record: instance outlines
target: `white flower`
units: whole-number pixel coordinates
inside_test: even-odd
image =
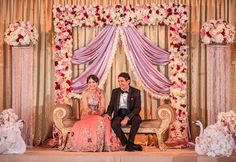
[[[224,36],[220,34],[218,34],[213,38],[213,42],[218,43],[222,43],[224,40]]]
[[[25,45],[36,44],[36,43],[38,39],[38,33],[35,27],[31,26],[29,22],[26,22],[20,21],[13,24],[10,24],[8,28],[6,30],[4,34],[5,39],[4,37],[5,42],[9,44],[10,45],[14,46],[21,45]]]
[[[236,135],[236,114],[235,112],[231,110],[232,111],[226,112],[220,112],[217,117],[217,123],[222,126],[228,129],[228,131],[232,134]]]
[[[13,111],[13,109],[7,109],[3,111],[0,115],[0,127],[9,127],[13,125],[17,122],[18,118],[18,117]]]
[[[210,44],[211,42],[211,38],[210,38],[206,36],[205,35],[202,39],[202,43],[203,42],[206,44]]]

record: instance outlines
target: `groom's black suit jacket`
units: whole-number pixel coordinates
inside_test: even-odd
[[[133,116],[138,115],[141,109],[141,101],[140,90],[137,89],[133,87],[129,87],[128,97],[127,101],[129,113],[127,116],[130,118],[128,119],[132,119]],[[113,89],[111,99],[106,113],[110,116],[112,116],[113,111],[114,113],[114,114],[113,118],[117,116],[119,108],[120,100],[120,98],[122,90],[119,88],[115,88],[117,89]]]

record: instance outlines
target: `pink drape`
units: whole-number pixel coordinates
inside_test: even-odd
[[[100,80],[103,75],[104,75],[108,60],[111,56],[111,53],[114,41],[114,38],[116,30],[122,30],[123,35],[125,39],[122,41],[128,50],[127,54],[130,58],[134,68],[145,88],[155,95],[159,97],[168,97],[170,84],[169,80],[162,74],[153,67],[153,65],[165,65],[169,63],[169,53],[157,47],[146,38],[145,36],[141,35],[135,27],[124,27],[118,28],[115,26],[106,26],[98,36],[86,47],[80,49],[74,52],[72,59],[72,64],[80,64],[89,63],[89,66],[84,73],[77,78],[72,81],[72,87],[75,93],[81,93],[86,87],[86,79],[88,75],[92,74],[96,74]]]

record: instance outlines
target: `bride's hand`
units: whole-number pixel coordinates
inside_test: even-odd
[[[98,113],[101,117],[103,115],[105,111],[104,112],[104,108],[100,108],[98,111]]]
[[[94,115],[98,114],[98,112],[93,110],[91,110],[87,113],[90,115]]]
[[[111,118],[108,114],[104,114],[103,116],[109,119],[110,121],[111,119]]]

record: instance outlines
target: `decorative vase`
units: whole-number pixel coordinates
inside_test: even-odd
[[[18,115],[19,119],[23,120],[24,122],[24,126],[22,132],[22,136],[28,147],[33,145],[33,90],[33,47],[31,46],[18,46],[16,47],[12,47],[12,106],[14,110],[14,112]]]
[[[217,44],[217,45],[213,44],[215,45],[207,45],[207,124],[209,125],[215,123],[217,120],[217,114],[220,112],[224,112],[229,111],[229,103],[230,93],[229,89],[230,85],[230,73],[229,52],[229,46],[227,45],[221,45]]]

